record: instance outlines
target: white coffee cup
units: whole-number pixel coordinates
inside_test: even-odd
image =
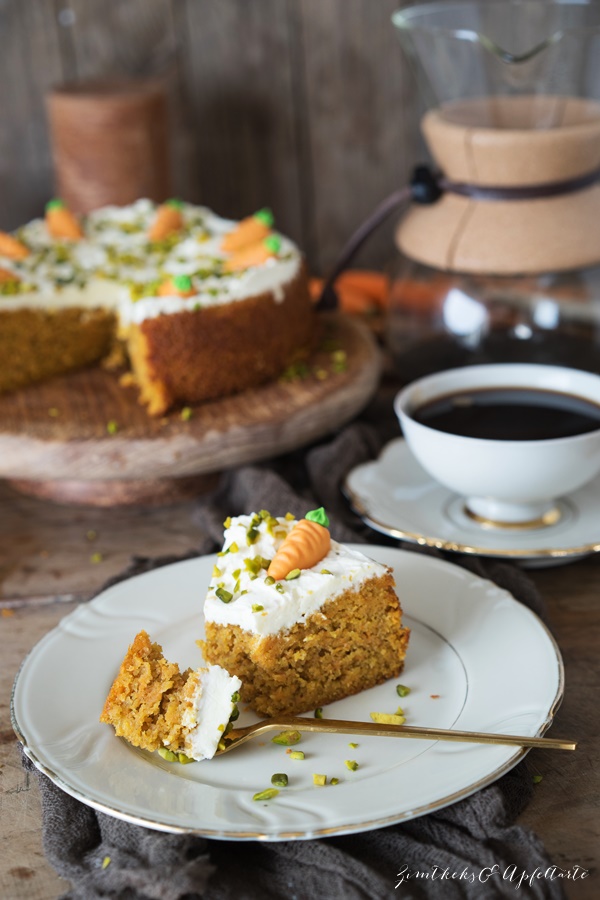
[[[600,376],[575,369],[547,365],[502,363],[466,367],[440,372],[412,382],[396,396],[394,406],[405,438],[416,459],[431,476],[446,487],[464,497],[467,512],[482,524],[493,527],[551,524],[559,517],[555,500],[580,488],[600,473],[600,428],[587,433],[572,436],[531,440],[501,440],[469,437],[443,432],[415,420],[414,413],[427,402],[446,396],[475,389],[514,387],[559,392],[588,400],[600,407]]]

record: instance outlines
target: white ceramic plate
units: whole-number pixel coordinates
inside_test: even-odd
[[[13,726],[30,759],[63,790],[89,805],[111,815],[155,829],[237,839],[300,839],[371,829],[421,815],[469,795],[513,767],[526,752],[508,747],[388,738],[354,738],[359,746],[350,749],[351,735],[306,734],[302,739],[305,761],[291,761],[284,748],[259,738],[220,758],[183,766],[131,747],[98,720],[107,693],[129,643],[142,627],[163,646],[166,656],[184,666],[201,664],[195,640],[203,634],[202,597],[216,558],[210,556],[168,566],[118,584],[77,609],[44,638],[27,657],[15,681],[12,702]],[[368,547],[370,556],[393,567],[411,637],[405,670],[399,680],[411,688],[411,694],[400,701],[394,680],[325,708],[324,716],[369,721],[370,711],[395,712],[400,702],[410,724],[539,736],[547,729],[563,695],[563,670],[559,651],[543,624],[530,611],[493,584],[445,562],[393,548]],[[269,802],[253,802],[253,793],[271,786],[272,774],[286,771],[290,785]],[[341,779],[337,786],[314,787],[313,772]],[[344,764],[349,759],[359,762],[358,771],[349,771]],[[254,720],[251,713],[241,713],[240,724]]]
[[[354,510],[374,530],[392,537],[449,551],[510,559],[530,567],[540,567],[574,560],[600,550],[600,476],[582,488],[556,501],[562,517],[555,524],[533,529],[520,530],[483,527],[466,514],[462,498],[436,482],[420,465],[403,438],[397,438],[386,445],[378,459],[358,466],[348,474],[343,489]]]

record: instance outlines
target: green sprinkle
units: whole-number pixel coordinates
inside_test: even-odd
[[[216,596],[224,603],[229,603],[233,598],[233,594],[223,588],[217,588],[215,592]]]
[[[398,684],[396,687],[396,692],[400,697],[404,697],[411,693],[411,689],[403,684]]]
[[[310,511],[306,513],[305,518],[310,521],[316,522],[316,523],[328,528],[330,523],[324,508],[320,506],[320,508]]]
[[[234,703],[238,703],[240,699],[240,695],[239,691],[235,691],[232,695],[230,700]]]
[[[100,563],[103,559],[103,557],[101,553],[97,552],[93,554],[92,554],[90,558],[90,561],[95,564]]]
[[[301,570],[298,568],[296,568],[292,570],[285,576],[285,580],[289,581],[297,579],[301,574]]]
[[[313,783],[317,786],[325,786],[327,780],[326,775],[320,774],[313,774]]]
[[[314,713],[314,717],[318,719],[322,719],[323,717],[323,707],[319,707],[315,709]]]
[[[108,434],[113,435],[118,432],[118,423],[114,420],[110,420],[106,426],[106,430]]]
[[[305,755],[303,751],[289,750],[287,751],[286,751],[289,755],[291,759],[298,760],[303,760],[305,759]]]
[[[271,782],[274,786],[279,787],[288,787],[288,778],[287,774],[283,773],[275,773],[271,778]]]
[[[348,745],[350,748],[355,749],[359,746],[359,744],[354,742],[350,742]]]
[[[541,782],[543,778],[543,776],[539,774],[535,775],[534,774],[532,779],[534,784],[537,784]]]
[[[274,225],[274,216],[269,208],[264,208],[254,213],[254,218],[258,219],[261,223],[270,228]]]
[[[263,606],[259,604],[253,604],[252,607],[252,612],[260,612],[264,610],[264,606]]]
[[[278,236],[274,235],[270,235],[264,239],[264,245],[271,253],[276,254],[280,251],[281,247],[281,240]]]
[[[333,574],[330,570],[326,569],[322,569],[320,572],[320,574],[328,575],[332,575]]]
[[[175,275],[172,280],[174,286],[177,290],[184,291],[188,291],[192,289],[192,284],[191,280],[189,276],[183,275]]]
[[[272,576],[268,576],[264,579],[264,583],[269,586],[275,584],[275,580]]]
[[[280,581],[275,584],[275,589],[280,593],[284,593],[284,588]]]
[[[47,202],[45,207],[46,211],[50,211],[56,209],[61,209],[65,207],[65,204],[63,200],[58,198],[54,198]]]
[[[336,785],[340,783],[338,778],[332,777],[330,780],[330,784],[335,786]]]
[[[105,856],[102,862],[102,869],[106,869],[110,864],[111,860],[110,856]]]
[[[352,771],[356,771],[359,767],[359,765],[356,761],[352,760],[345,760],[345,764],[348,769]]]
[[[272,799],[278,795],[279,791],[274,788],[264,790],[253,795],[253,800],[256,801],[268,800]]]
[[[192,418],[193,412],[190,407],[185,407],[181,410],[180,417],[182,421],[188,421]]]
[[[184,204],[180,199],[176,198],[171,198],[165,202],[165,205],[179,210],[183,209]]]
[[[291,731],[284,731],[274,736],[271,740],[273,743],[281,745],[296,745],[301,739],[301,735],[299,731],[289,730]]]

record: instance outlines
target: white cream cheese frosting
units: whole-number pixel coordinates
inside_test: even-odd
[[[238,676],[233,676],[220,666],[216,665],[196,671],[197,685],[192,707],[185,713],[182,722],[184,726],[191,729],[186,739],[184,747],[186,755],[195,760],[211,759],[215,754],[235,706],[234,694],[239,691],[242,683]]]
[[[221,625],[234,625],[262,637],[288,630],[297,623],[304,622],[327,602],[348,589],[357,587],[370,578],[382,576],[388,571],[386,567],[371,560],[360,552],[332,540],[330,551],[321,561],[311,568],[301,570],[300,576],[292,580],[282,580],[271,584],[265,582],[268,564],[289,532],[297,522],[294,518],[275,517],[262,513],[235,517],[227,521],[222,552],[218,556],[204,606],[205,620]]]
[[[161,315],[227,304],[271,291],[276,302],[283,300],[285,286],[299,273],[302,256],[293,242],[280,235],[280,250],[266,262],[235,273],[223,273],[222,264],[227,255],[221,249],[222,238],[238,224],[220,217],[205,207],[182,203],[183,231],[173,239],[150,244],[147,234],[156,214],[156,203],[143,199],[124,207],[107,206],[90,213],[82,223],[84,238],[78,241],[51,238],[43,219],[36,219],[16,231],[15,235],[31,251],[25,259],[16,260],[0,255],[0,268],[13,271],[19,280],[17,293],[9,293],[0,284],[0,311],[27,308],[43,309],[73,307],[114,309],[124,326]],[[188,275],[195,293],[192,297],[156,296],[157,285],[163,280],[174,275]]]

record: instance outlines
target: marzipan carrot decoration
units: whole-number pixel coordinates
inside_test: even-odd
[[[305,518],[299,521],[290,532],[281,545],[270,564],[267,574],[278,581],[296,573],[300,575],[300,570],[312,567],[325,557],[329,551],[331,544],[330,534],[328,530],[329,521],[322,507],[307,513]]]
[[[84,235],[80,224],[76,217],[68,208],[62,200],[58,199],[53,199],[46,204],[46,213],[45,218],[47,227],[50,235],[54,238],[64,238],[75,241],[80,240]]]
[[[198,292],[193,288],[191,280],[188,276],[182,275],[168,277],[159,287],[158,292],[158,296],[174,296],[187,297],[195,295]]]
[[[182,202],[176,199],[171,199],[160,205],[157,209],[155,218],[149,230],[148,235],[150,241],[155,242],[163,240],[172,234],[179,232],[183,227],[184,223],[181,210],[183,206]]]
[[[256,243],[243,248],[224,261],[223,270],[229,273],[243,270],[252,266],[260,265],[278,253],[281,247],[281,240],[275,235],[269,235],[268,237]]]
[[[22,259],[28,256],[30,252],[26,245],[8,233],[0,230],[0,255],[12,259],[17,260]]]
[[[21,279],[13,271],[0,267],[0,283],[19,282]]]
[[[270,210],[265,208],[260,210],[253,215],[242,220],[238,224],[233,230],[224,236],[221,247],[224,252],[233,253],[249,245],[256,244],[268,236],[274,223],[274,219]]]

